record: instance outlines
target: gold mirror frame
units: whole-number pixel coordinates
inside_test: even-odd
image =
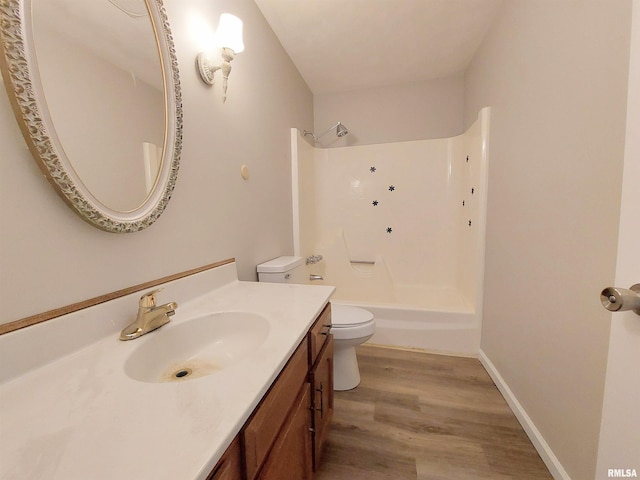
[[[65,202],[86,221],[96,227],[108,232],[123,233],[135,232],[148,227],[156,221],[163,212],[171,197],[177,177],[182,146],[182,102],[177,59],[169,24],[162,0],[145,0],[150,14],[160,55],[165,94],[165,136],[162,165],[154,188],[142,205],[132,211],[120,212],[109,208],[95,198],[78,177],[60,144],[51,121],[37,71],[31,26],[30,0],[0,0],[0,68],[13,110],[30,151],[48,180]]]

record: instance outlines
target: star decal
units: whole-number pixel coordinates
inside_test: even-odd
[[[370,170],[371,173],[375,173],[377,169],[376,168],[375,166],[371,166],[369,170]]]
[[[395,190],[395,186],[394,185],[390,185],[388,189],[389,191],[393,192]]]
[[[387,233],[392,233],[392,229],[391,227],[387,227],[386,230]]]
[[[375,206],[373,207],[378,206],[379,202],[376,200],[375,199],[372,203],[372,205]]]

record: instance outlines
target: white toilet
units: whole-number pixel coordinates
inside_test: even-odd
[[[349,390],[355,388],[360,382],[360,377],[356,354],[355,347],[367,341],[374,334],[375,328],[374,318],[372,313],[362,308],[337,304],[332,303],[332,325],[331,332],[334,338],[334,390]],[[264,263],[257,266],[259,281],[264,282],[287,283],[309,283],[304,277],[303,261],[302,257],[282,256]]]

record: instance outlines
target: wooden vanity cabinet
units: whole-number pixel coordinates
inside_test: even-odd
[[[311,397],[309,384],[305,384],[301,390],[295,403],[295,407],[275,442],[271,451],[261,471],[257,478],[261,480],[312,480],[313,473],[311,453],[312,443],[310,407],[311,409]]]
[[[310,380],[312,391],[313,431],[313,470],[315,471],[319,468],[321,455],[328,433],[329,427],[333,414],[334,397],[333,382],[333,337],[330,333],[331,323],[331,305],[328,304],[309,331],[309,352]]]
[[[331,306],[329,303],[309,330],[309,365],[311,369],[316,362],[319,354],[330,336],[331,320]]]
[[[331,421],[333,416],[334,408],[333,371],[333,356],[334,348],[332,335],[330,335],[315,363],[310,373],[310,378],[312,390],[313,404],[313,470],[315,471],[319,468],[322,451],[327,438]]]
[[[247,480],[274,478],[263,475],[258,476],[263,465],[268,459],[270,463],[286,460],[294,455],[283,449],[272,449],[291,417],[295,413],[294,408],[303,390],[308,390],[308,346],[305,338],[301,343],[279,376],[243,428],[241,435],[244,451]],[[308,427],[302,434],[310,439],[307,443],[311,444],[311,433]],[[310,402],[307,406],[306,416],[309,416]],[[301,480],[309,477],[294,477]]]
[[[318,468],[322,449],[326,440],[333,411],[333,339],[329,332],[331,325],[330,303],[320,315],[235,439],[206,480],[312,480],[314,471]]]
[[[243,480],[242,471],[242,461],[239,437],[236,437],[218,462],[214,469],[207,478],[207,480]]]

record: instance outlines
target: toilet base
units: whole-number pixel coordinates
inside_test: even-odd
[[[334,376],[334,390],[339,391],[351,390],[358,386],[360,382],[360,377],[355,348],[354,346],[349,346],[342,348],[336,348],[334,351],[334,364],[333,368]]]

